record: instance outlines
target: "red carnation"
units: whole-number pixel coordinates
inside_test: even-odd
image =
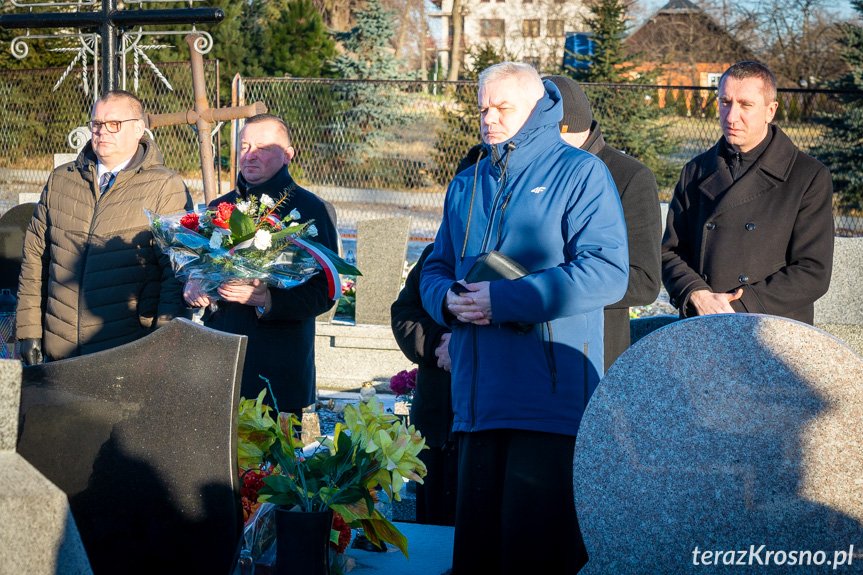
[[[227,203],[228,202],[223,202],[218,205],[217,210],[219,218],[225,221],[229,221],[232,213],[236,207],[235,204]]]
[[[195,231],[197,230],[199,223],[199,215],[193,212],[192,213],[188,213],[180,219],[180,225],[190,230]]]

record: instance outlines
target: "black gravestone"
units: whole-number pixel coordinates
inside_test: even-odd
[[[25,232],[37,204],[31,203],[25,203],[13,207],[0,217],[0,289],[9,289],[13,294],[17,293],[18,279],[21,270],[22,252]]]
[[[179,318],[139,341],[91,355],[24,368],[23,373],[18,452],[68,495],[71,509],[95,574],[134,573],[187,573],[226,574],[230,571],[242,524],[237,467],[237,407],[247,337],[221,333]]]

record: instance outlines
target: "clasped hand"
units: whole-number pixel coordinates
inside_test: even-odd
[[[267,302],[268,288],[266,284],[255,278],[251,283],[230,282],[220,285],[217,289],[217,293],[224,301],[233,302],[258,307],[265,307]],[[185,302],[191,307],[204,307],[210,305],[211,301],[209,297],[196,280],[190,280],[185,284],[183,295]]]
[[[460,321],[466,323],[472,323],[476,325],[489,325],[492,321],[489,281],[468,284],[461,279],[460,283],[470,291],[462,294],[457,294],[451,290],[447,291],[446,300],[447,309]]]

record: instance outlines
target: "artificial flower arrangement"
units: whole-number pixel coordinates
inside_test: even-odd
[[[344,413],[345,423],[337,424],[333,438],[321,437],[309,446],[303,446],[293,433],[292,426],[297,425],[296,416],[280,413],[275,421],[270,415],[271,408],[263,403],[265,390],[254,400],[241,400],[238,427],[238,459],[242,474],[252,474],[263,483],[248,506],[248,510],[262,503],[269,503],[303,512],[323,511],[329,508],[335,512],[331,542],[343,552],[349,538],[345,539],[344,528],[337,530],[338,516],[345,526],[364,529],[366,537],[375,544],[385,541],[395,545],[408,557],[407,540],[375,507],[377,489],[381,487],[391,499],[400,500],[399,492],[406,478],[422,483],[427,470],[418,457],[426,442],[413,426],[406,427],[399,418],[385,412],[382,402],[374,396],[367,402],[347,406]]]
[[[208,295],[217,299],[216,290],[221,284],[232,281],[246,281],[257,279],[275,287],[286,289],[302,284],[318,271],[323,271],[328,281],[328,296],[336,300],[342,293],[339,274],[361,275],[359,271],[324,246],[310,239],[318,235],[313,219],[299,224],[301,214],[295,209],[283,218],[278,218],[279,208],[291,196],[287,191],[277,200],[265,195],[234,203],[223,202],[213,207],[164,216],[145,209],[152,232],[159,246],[170,258],[174,273],[180,281],[197,280]]]
[[[390,389],[397,395],[397,399],[399,399],[407,404],[411,404],[416,389],[417,367],[410,371],[404,370],[390,378]]]

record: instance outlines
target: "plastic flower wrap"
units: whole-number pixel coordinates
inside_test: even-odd
[[[331,299],[338,299],[341,293],[340,274],[359,275],[359,271],[324,246],[311,239],[318,234],[313,219],[300,224],[301,214],[295,209],[281,220],[278,215],[278,207],[289,198],[287,192],[277,201],[266,195],[233,204],[222,201],[218,206],[170,215],[160,215],[145,209],[152,232],[159,246],[170,258],[173,271],[180,281],[197,280],[210,297],[217,298],[216,289],[223,283],[257,279],[275,287],[287,289],[300,285],[316,273],[323,272],[328,279],[328,294]]]

